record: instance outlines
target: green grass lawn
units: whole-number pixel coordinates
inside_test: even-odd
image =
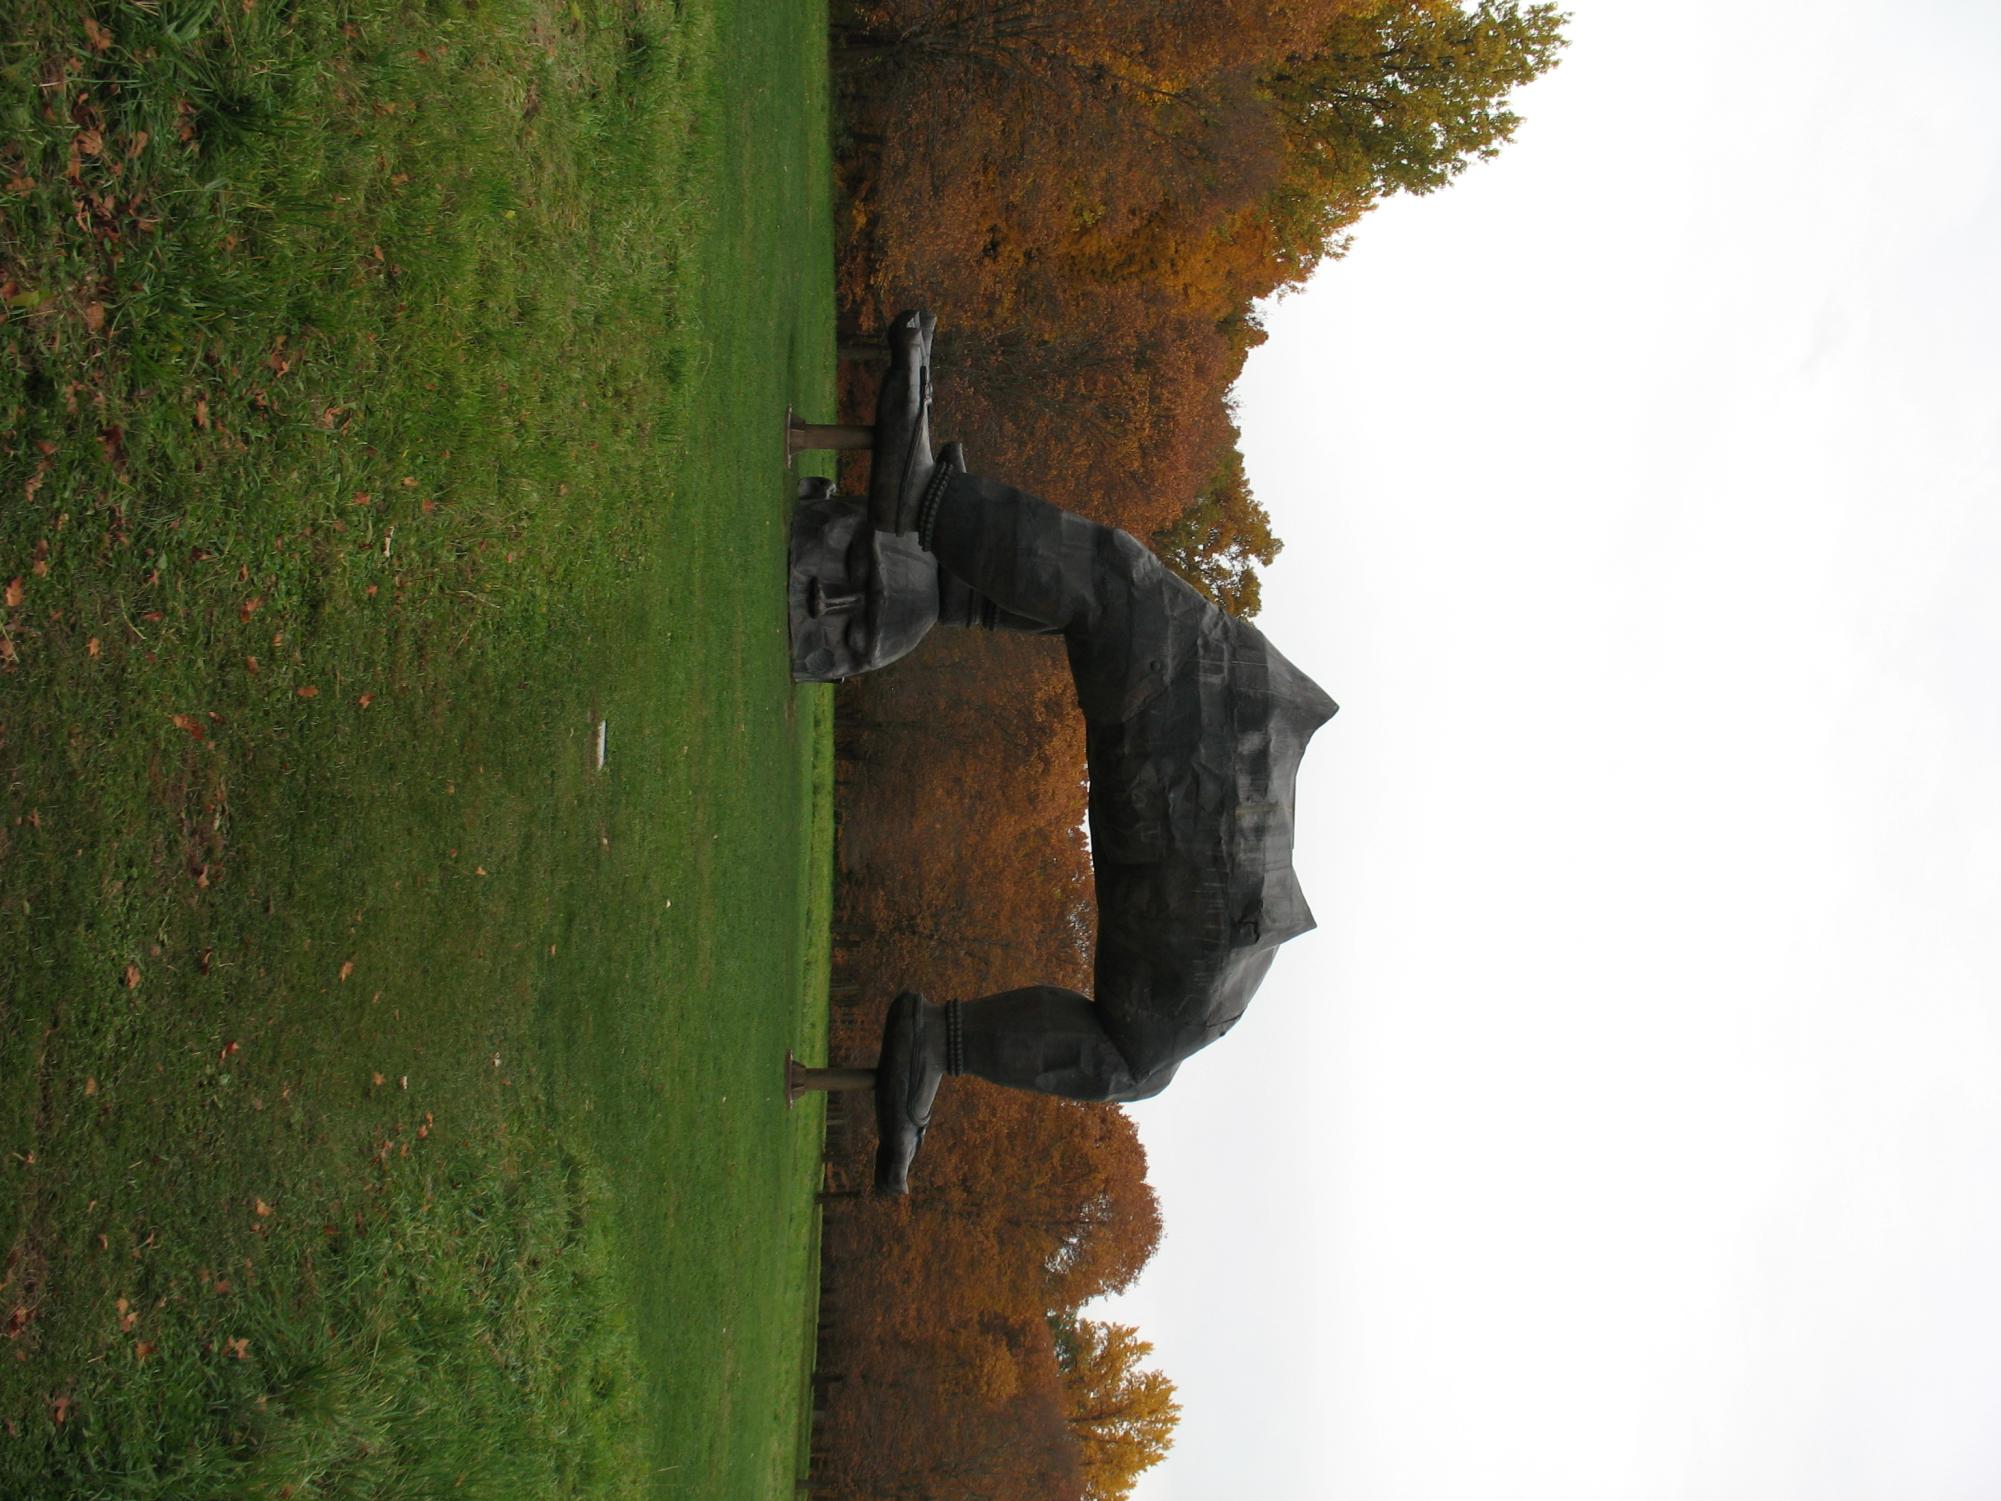
[[[833,349],[824,7],[810,2],[307,4],[238,0],[28,4],[0,52],[0,1247],[0,1495],[777,1496],[792,1486],[812,1302],[819,1112],[782,1104],[782,1054],[821,1047],[830,841],[829,699],[785,676],[783,409],[829,410]]]

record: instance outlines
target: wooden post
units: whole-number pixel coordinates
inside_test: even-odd
[[[788,466],[800,453],[813,450],[852,451],[870,451],[874,442],[873,427],[851,424],[814,424],[804,422],[788,408],[786,422],[786,454]]]
[[[786,1089],[788,1106],[795,1103],[801,1094],[809,1092],[871,1089],[875,1087],[876,1077],[875,1068],[841,1067],[813,1067],[800,1064],[788,1049],[786,1060]]]

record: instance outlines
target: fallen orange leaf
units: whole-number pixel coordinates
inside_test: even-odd
[[[351,959],[342,964],[339,975],[340,982],[345,983],[351,975],[354,969],[354,963]]]
[[[316,697],[319,691],[316,686],[306,685],[298,688],[295,693],[299,698],[308,699]]]
[[[22,579],[17,575],[7,585],[5,591],[5,603],[10,608],[19,606],[24,602],[25,593]]]
[[[206,728],[194,717],[186,714],[176,714],[171,717],[173,725],[198,740],[206,739]]]
[[[138,988],[141,980],[141,973],[136,964],[128,964],[124,972],[124,980],[125,986],[128,990]]]

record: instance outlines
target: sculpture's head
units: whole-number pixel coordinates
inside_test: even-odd
[[[912,650],[939,617],[939,576],[935,561],[910,538],[875,531],[861,502],[840,498],[831,480],[811,476],[801,482],[789,543],[789,622],[794,681],[836,681],[889,664]]]

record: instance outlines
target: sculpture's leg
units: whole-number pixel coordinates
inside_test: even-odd
[[[1166,1086],[1175,1069],[1172,1060],[1142,1073],[1146,1059],[1133,1057],[1113,1037],[1102,1008],[1083,994],[1059,987],[1030,986],[956,1004],[957,1020],[948,1019],[948,1032],[955,1026],[963,1040],[949,1072],[970,1074],[1007,1087],[1085,1101],[1127,1102],[1152,1096]]]
[[[961,627],[1031,634],[1047,634],[1057,631],[1057,626],[1004,609],[942,567],[938,570],[939,624]]]
[[[1130,572],[1130,561],[1119,556],[1121,539],[1138,549],[1138,544],[1116,530],[1065,511],[1026,492],[977,476],[960,473],[947,476],[924,520],[919,539],[951,573],[1013,615],[1053,626],[1069,634],[1089,636],[1117,624],[1108,614],[1107,584],[1117,584],[1107,573]]]

